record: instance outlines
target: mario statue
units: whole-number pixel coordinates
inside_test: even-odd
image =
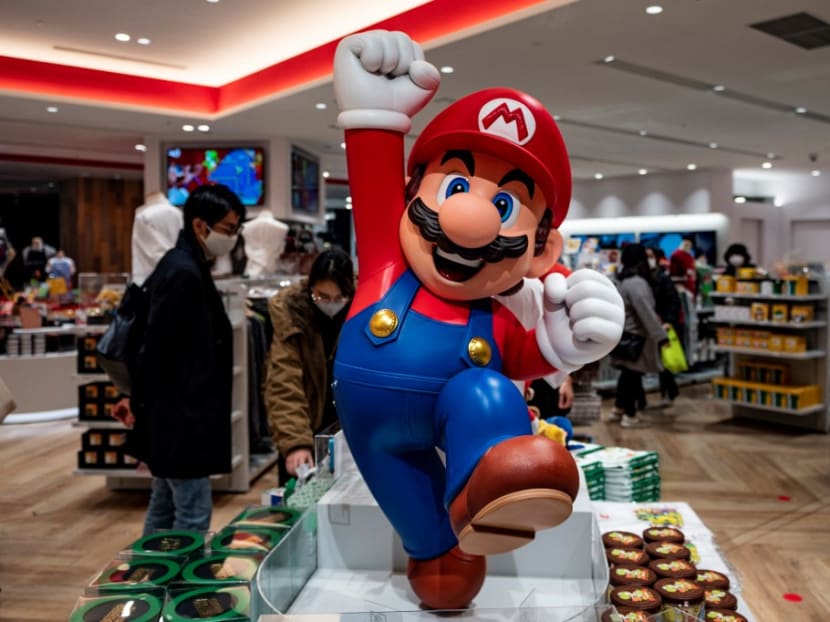
[[[623,302],[612,283],[597,272],[581,269],[568,277],[552,273],[544,281],[544,310],[535,330],[528,330],[492,296],[520,288],[524,276],[537,277],[548,271],[563,247],[558,228],[568,210],[572,182],[567,152],[554,120],[536,99],[512,89],[495,88],[473,93],[451,104],[426,127],[414,144],[404,176],[403,145],[413,116],[431,100],[439,85],[439,71],[425,60],[421,47],[401,32],[371,31],[348,36],[339,43],[334,60],[334,83],[345,140],[359,258],[359,284],[339,341],[334,370],[334,393],[341,425],[357,466],[378,503],[398,533],[409,556],[408,580],[424,608],[465,609],[480,590],[486,574],[485,555],[507,552],[533,541],[536,531],[557,526],[569,516],[578,490],[578,468],[564,446],[532,433],[526,404],[510,379],[540,378],[556,371],[570,372],[607,354],[620,339],[624,317]]]

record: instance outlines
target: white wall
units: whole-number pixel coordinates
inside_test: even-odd
[[[733,223],[733,237],[737,238],[740,231],[749,231],[755,226],[755,221],[760,221],[760,248],[750,248],[750,252],[757,261],[767,266],[779,260],[806,261],[819,261],[830,265],[830,176],[813,177],[807,173],[791,173],[764,171],[747,171],[739,170],[734,173],[734,193],[738,195],[773,197],[775,204],[733,204],[727,212]]]
[[[726,170],[703,170],[691,172],[658,174],[632,177],[620,177],[607,179],[575,182],[568,219],[595,218],[613,218],[625,216],[652,216],[719,212],[732,203],[732,183],[731,172]]]
[[[745,243],[756,263],[769,267],[776,261],[785,260],[830,262],[830,175],[813,177],[806,173],[796,174],[762,171],[701,170],[692,172],[657,174],[575,182],[572,201],[566,222],[576,231],[582,218],[618,219],[622,217],[657,217],[666,215],[720,213],[725,215],[729,222],[724,240],[719,237],[719,256],[732,241]],[[775,204],[733,203],[734,195],[775,197]]]

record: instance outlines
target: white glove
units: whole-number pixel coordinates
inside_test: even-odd
[[[344,129],[363,128],[384,129],[407,133],[411,126],[411,117],[423,108],[436,92],[440,81],[440,74],[433,65],[425,61],[422,47],[403,33],[378,30],[348,36],[339,42],[334,59],[334,89],[339,108],[338,124]]]
[[[588,269],[574,271],[567,279],[559,273],[550,274],[544,281],[544,312],[537,325],[537,343],[545,359],[559,370],[571,372],[608,354],[618,343],[622,334],[625,317],[624,303],[620,295],[610,280],[598,272]]]

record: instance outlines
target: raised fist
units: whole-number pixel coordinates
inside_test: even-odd
[[[544,284],[544,313],[537,325],[537,342],[543,355],[553,365],[563,371],[573,371],[608,354],[617,344],[622,334],[625,317],[624,303],[617,290],[608,278],[598,272],[588,269],[582,269],[573,272],[567,279],[562,274],[554,273],[546,278]]]
[[[386,129],[406,133],[411,128],[411,117],[423,108],[437,91],[441,75],[433,65],[425,61],[422,48],[404,33],[378,30],[350,35],[339,42],[335,55],[334,64],[334,89],[339,109],[338,124],[345,129],[365,128]]]

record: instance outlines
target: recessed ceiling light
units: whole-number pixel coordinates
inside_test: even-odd
[[[327,104],[324,102],[319,102],[315,103],[315,108],[318,110],[324,110],[327,108]]]
[[[747,201],[746,197],[742,196],[738,196],[734,197],[734,203],[739,204],[743,204]]]
[[[45,109],[50,113],[57,113],[59,109],[55,106],[49,106]]]
[[[599,180],[603,179],[603,174],[601,173],[595,173],[594,176],[595,179]]]
[[[647,136],[648,136],[648,132],[645,130],[640,130],[639,133],[639,135],[644,137]]]
[[[440,72],[444,74],[450,74],[454,73],[454,67],[450,66],[444,66],[440,67]]]
[[[773,202],[774,206],[777,207],[782,207],[784,203],[782,199],[778,197],[774,197]]]
[[[693,163],[689,163],[686,168],[691,171],[695,170],[697,169],[697,165]]]
[[[603,62],[606,63],[613,63],[615,60],[615,56],[611,55],[607,55],[609,56],[604,57]]]
[[[134,147],[135,150],[142,152],[146,152],[147,150],[147,146],[143,144],[136,144]]]
[[[821,175],[821,171],[819,170],[812,170],[811,173],[812,176],[817,177]]]
[[[221,0],[205,0],[209,3],[213,3],[214,4],[219,2]]]
[[[646,175],[648,172],[648,170],[644,168],[642,168],[638,170],[638,174],[641,175]]]
[[[192,132],[196,129],[195,128],[192,124],[184,124],[181,129],[186,132]]]
[[[719,147],[718,143],[714,142],[710,142],[709,144],[709,148],[713,149],[717,149]]]
[[[712,87],[712,90],[716,92],[722,92],[726,90],[726,86],[722,85],[719,84]]]
[[[796,107],[794,110],[796,114],[805,114],[807,113],[807,109],[804,107]]]
[[[141,37],[136,40],[136,42],[140,45],[150,45],[151,41],[150,39],[145,37]]]
[[[130,41],[131,38],[129,34],[123,33],[118,33],[113,37],[120,42],[126,42]]]
[[[328,171],[323,171],[322,174],[323,178],[327,178],[326,179],[330,177],[330,172]]]
[[[206,124],[201,124],[197,126],[198,131],[202,132],[206,132],[210,131],[210,126]]]
[[[765,162],[760,166],[765,169],[771,169],[773,166],[774,165],[770,162]]]
[[[561,115],[554,115],[553,117],[555,121],[557,121],[561,120]]]
[[[766,154],[767,159],[771,160],[776,158],[776,155],[773,153],[771,152]]]
[[[341,142],[340,144],[340,148],[344,150],[346,149],[346,144],[345,142]]]
[[[657,15],[663,12],[663,7],[659,5],[651,5],[646,8],[646,13],[650,15]]]

